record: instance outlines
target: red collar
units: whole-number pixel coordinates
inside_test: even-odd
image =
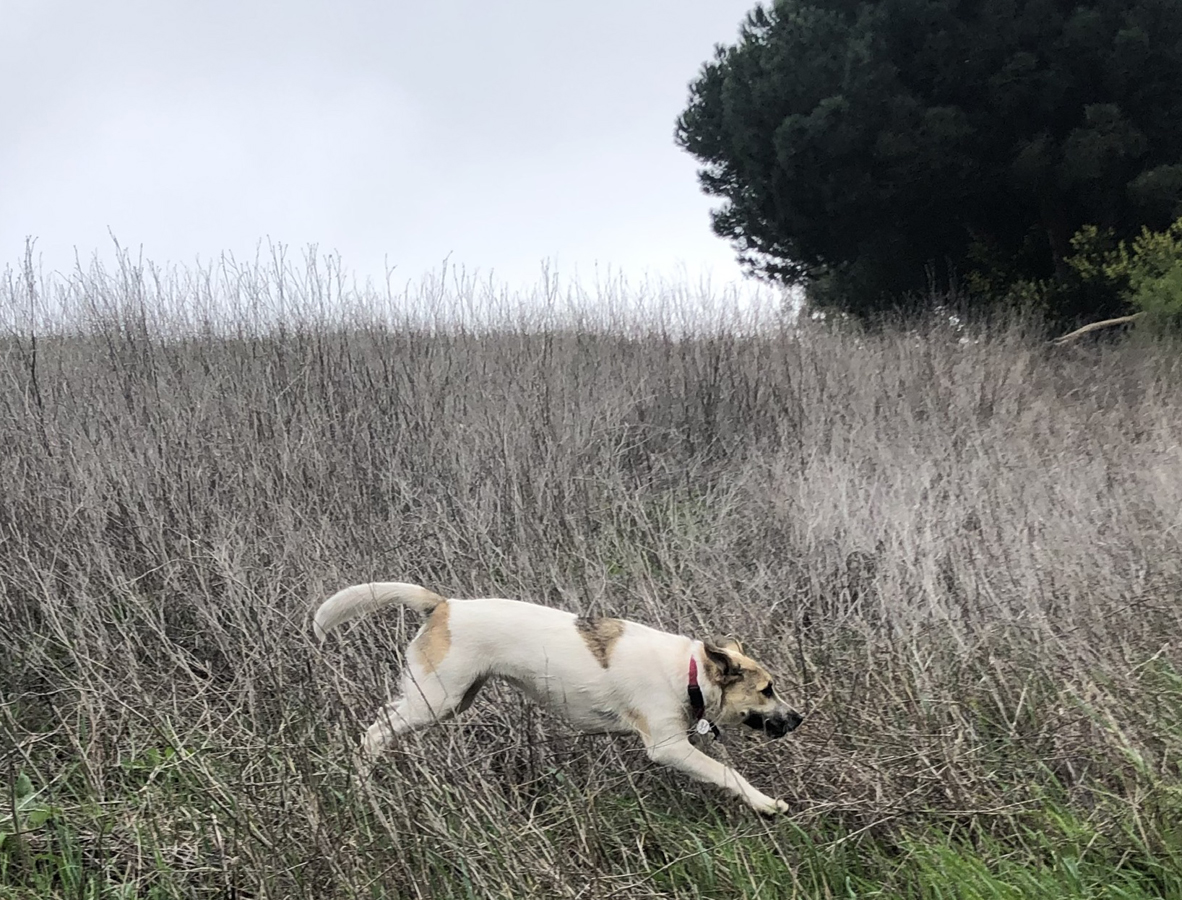
[[[698,669],[695,655],[691,652],[689,664],[687,691],[692,712],[695,720],[695,724],[692,730],[699,734],[704,734],[708,731],[713,733],[715,737],[719,737],[719,732],[716,726],[705,718],[705,707],[703,695],[698,682]],[[705,728],[701,723],[705,723]]]

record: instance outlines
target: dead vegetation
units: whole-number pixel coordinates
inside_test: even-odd
[[[364,303],[321,272],[150,273],[125,263],[117,274],[89,271],[56,286],[11,272],[0,300],[9,327],[0,350],[0,729],[13,806],[24,774],[49,813],[41,823],[14,811],[5,878],[31,884],[44,853],[74,860],[79,872],[161,896],[370,896],[442,896],[464,883],[478,896],[657,895],[681,845],[662,837],[678,821],[764,842],[788,866],[794,857],[781,831],[651,765],[627,740],[578,736],[506,692],[490,691],[460,720],[406,742],[370,780],[355,776],[350,753],[394,677],[395,652],[417,622],[402,611],[374,618],[320,648],[308,622],[314,604],[343,585],[405,578],[452,596],[512,596],[702,635],[739,634],[809,718],[794,736],[769,747],[734,736],[728,750],[757,783],[777,786],[804,832],[888,836],[917,823],[990,831],[1054,801],[1072,805],[1109,842],[1121,841],[1121,809],[1146,818],[1162,783],[1177,783],[1182,735],[1178,636],[1182,631],[1182,367],[1176,345],[1136,342],[1048,356],[1039,336],[1001,327],[963,339],[937,324],[921,335],[719,317],[693,331],[683,295],[655,296],[631,319],[625,292],[551,307],[545,316],[507,311],[505,299],[462,279]],[[463,310],[493,309],[497,316],[474,323]]]

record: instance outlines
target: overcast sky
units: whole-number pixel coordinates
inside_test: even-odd
[[[731,43],[752,0],[602,0],[596,3],[361,0],[185,0],[5,0],[0,52],[0,266],[18,261],[27,236],[33,236],[46,269],[69,268],[75,254],[110,253],[110,233],[154,262],[187,263],[229,252],[251,258],[261,238],[340,254],[346,269],[380,281],[387,265],[396,267],[395,279],[417,279],[444,260],[515,283],[534,283],[545,259],[562,274],[586,276],[596,266],[672,278],[709,271],[716,286],[740,277],[730,246],[711,234],[707,212],[715,203],[698,191],[695,161],[673,144],[674,121],[686,102],[689,84],[717,42]]]

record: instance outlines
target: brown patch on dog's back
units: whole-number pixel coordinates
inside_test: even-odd
[[[578,616],[575,621],[575,626],[602,668],[607,669],[610,663],[610,658],[616,642],[624,632],[624,622],[620,619]]]
[[[449,622],[450,604],[445,600],[436,605],[424,624],[424,629],[414,642],[414,646],[419,658],[420,665],[425,673],[432,673],[443,660],[449,650],[451,637]]]

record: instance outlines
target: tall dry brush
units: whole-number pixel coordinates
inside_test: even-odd
[[[417,623],[399,611],[372,618],[322,647],[313,642],[308,615],[318,600],[346,584],[375,579],[415,580],[449,596],[512,596],[698,635],[736,634],[775,671],[808,720],[795,736],[771,746],[733,736],[727,749],[754,781],[791,800],[797,824],[880,830],[923,816],[983,823],[1062,795],[1098,810],[1102,795],[1135,805],[1158,777],[1177,775],[1179,731],[1158,727],[1182,624],[1182,369],[1176,344],[1141,342],[1052,351],[1020,326],[876,330],[713,311],[684,288],[560,290],[551,281],[523,300],[461,276],[394,293],[354,291],[331,265],[272,263],[157,272],[122,255],[119,266],[45,280],[29,265],[10,272],[0,291],[7,329],[0,351],[0,718],[9,770],[29,773],[72,824],[78,859],[148,885],[178,871],[197,894],[235,888],[268,896],[360,894],[376,883],[426,897],[460,873],[480,890],[579,896],[641,891],[668,851],[620,834],[622,817],[642,832],[673,816],[723,816],[739,834],[768,829],[725,799],[648,764],[634,741],[578,735],[508,692],[493,689],[462,719],[404,742],[368,780],[354,773],[351,748],[396,678],[400,650]]]

